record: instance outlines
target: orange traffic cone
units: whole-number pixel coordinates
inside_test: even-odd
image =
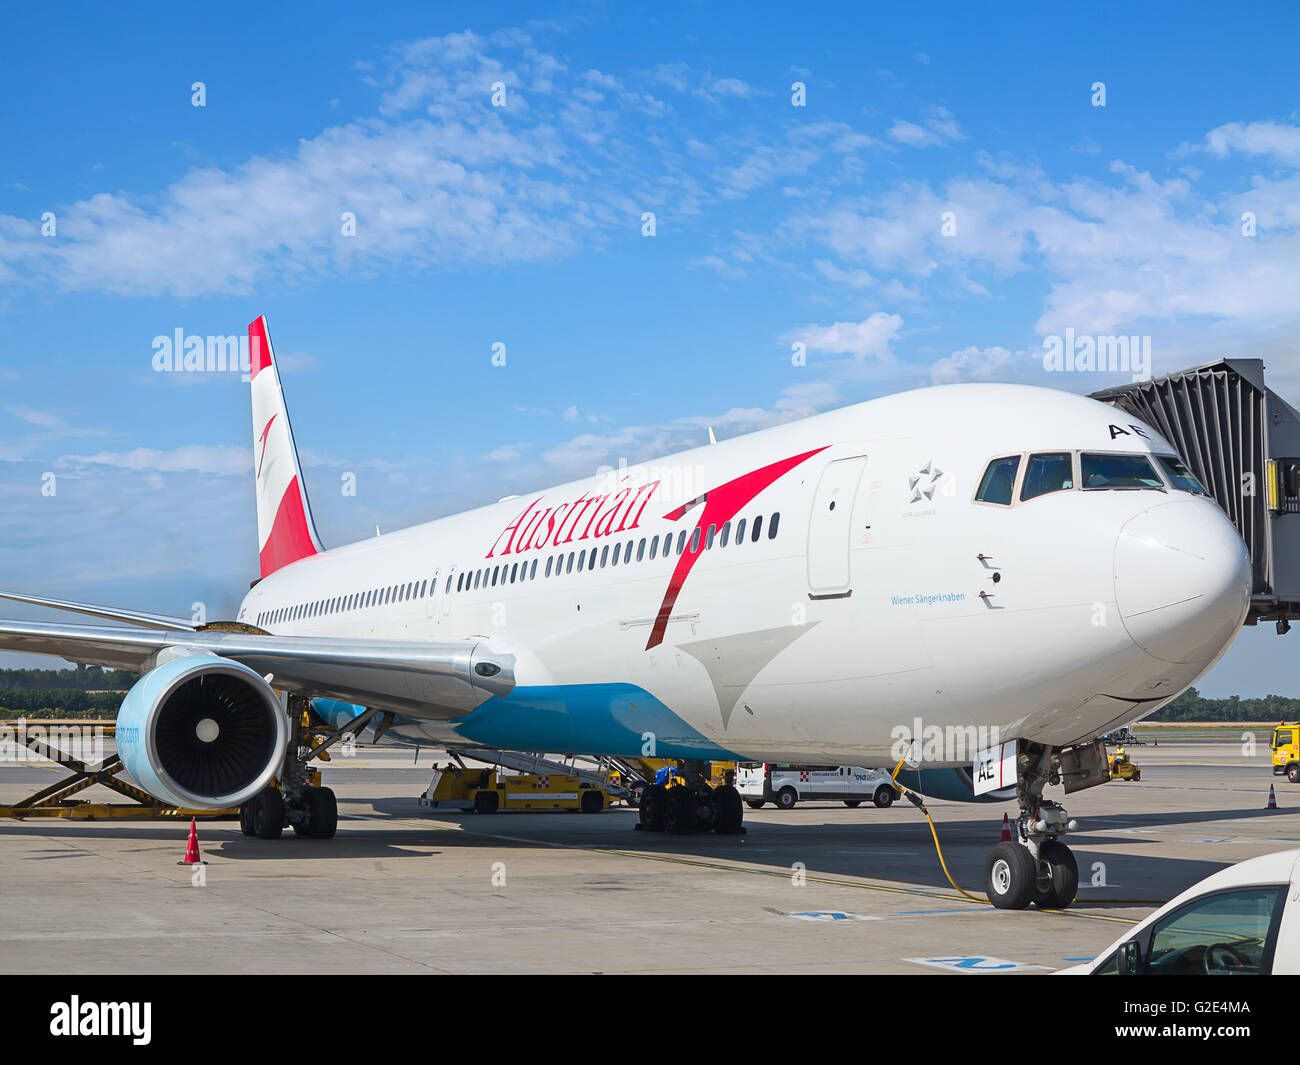
[[[1012,838],[1010,833],[1008,816],[1005,812],[1001,831],[1000,842],[1009,842]]]
[[[1276,810],[1279,808],[1276,801],[1274,785],[1270,783],[1270,792],[1266,809],[1272,810]]]
[[[201,859],[198,844],[196,826],[196,821],[192,818],[188,839],[187,850],[184,860],[178,864],[184,865],[197,864],[207,864]]]

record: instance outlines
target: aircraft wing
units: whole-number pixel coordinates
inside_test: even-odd
[[[79,613],[134,625],[178,631],[194,631],[200,627],[189,620],[166,615],[107,607],[71,601],[0,591],[0,598],[43,607]]]
[[[209,630],[194,631],[12,622],[0,622],[0,650],[52,655],[79,663],[144,672],[168,657],[186,653],[211,654],[237,661],[264,675],[271,674],[273,688],[329,698],[426,719],[453,720],[465,715],[493,695],[505,695],[514,688],[515,656],[490,649],[484,639],[472,637],[446,642],[388,641],[263,635]]]

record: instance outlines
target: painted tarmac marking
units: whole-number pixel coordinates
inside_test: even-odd
[[[903,958],[904,961],[958,973],[975,974],[1004,973],[1038,971],[1051,971],[1050,967],[1036,964],[1018,962],[989,956],[968,956],[947,958]]]

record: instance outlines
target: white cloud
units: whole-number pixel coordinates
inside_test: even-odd
[[[788,342],[803,342],[810,354],[849,355],[858,360],[886,361],[892,357],[891,345],[904,324],[900,315],[877,311],[861,322],[836,322],[828,326],[808,325],[787,333],[782,339]]]
[[[251,447],[239,447],[231,445],[188,445],[169,450],[162,450],[143,447],[124,452],[103,451],[92,455],[66,455],[58,460],[58,467],[108,466],[126,470],[165,473],[189,472],[223,476],[239,475],[251,477],[253,469]]]
[[[964,137],[954,116],[944,107],[936,106],[927,109],[927,115],[920,124],[900,119],[895,121],[886,135],[894,141],[912,147],[929,147],[960,140]]]

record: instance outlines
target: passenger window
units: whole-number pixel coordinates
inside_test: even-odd
[[[566,573],[573,573],[575,554],[574,552],[570,552],[566,569]]]
[[[678,538],[676,552],[679,556],[684,552],[686,544],[687,532],[682,530]]]
[[[754,519],[751,535],[751,542],[757,542],[760,538],[764,518],[760,515]]]
[[[988,465],[981,481],[975,497],[978,501],[1003,505],[1008,505],[1012,503],[1014,487],[1020,461],[1019,455],[993,459]]]
[[[639,562],[643,560],[646,548],[647,539],[643,537],[638,543],[636,559]]]
[[[779,512],[773,514],[770,519],[768,529],[768,539],[770,540],[776,537],[779,524],[780,515]]]
[[[706,550],[712,548],[714,544],[716,533],[716,525],[711,524],[708,528],[705,546]]]
[[[1250,975],[1267,974],[1276,935],[1284,887],[1258,887],[1219,893],[1192,901],[1153,926],[1148,957],[1140,971],[1153,975]]]
[[[659,541],[657,536],[650,538],[650,552],[649,556],[652,561],[658,556],[658,547]]]
[[[590,552],[587,564],[588,571],[594,569],[596,564],[597,548],[593,547]]]
[[[533,559],[531,563],[529,578],[535,580],[538,566],[538,559]]]
[[[550,577],[552,571],[554,560],[554,556],[548,556],[546,567],[544,573],[545,577]]]
[[[662,556],[667,557],[671,552],[672,536],[671,532],[664,534],[663,544],[661,550]]]
[[[698,553],[700,547],[701,533],[701,529],[697,526],[692,533],[690,541],[690,552],[693,554]]]
[[[614,544],[610,565],[614,566],[618,565],[620,555],[622,546],[621,544]]]
[[[720,537],[720,547],[724,548],[728,545],[731,527],[732,522],[728,521],[722,526]]]
[[[735,545],[739,545],[744,542],[747,520],[748,519],[743,518],[738,523],[736,533]]]
[[[1044,453],[1031,455],[1028,460],[1020,498],[1024,501],[1046,494],[1072,489],[1074,485],[1072,468],[1073,462],[1071,453]]]
[[[609,554],[609,546],[607,545],[601,550],[600,563],[601,568],[605,567],[607,563]]]
[[[1095,454],[1083,453],[1081,457],[1081,482],[1084,489],[1164,489],[1163,483],[1146,457],[1140,455]]]
[[[514,563],[511,568],[510,575],[510,583],[515,583],[518,575],[518,571],[519,567],[518,563]]]

